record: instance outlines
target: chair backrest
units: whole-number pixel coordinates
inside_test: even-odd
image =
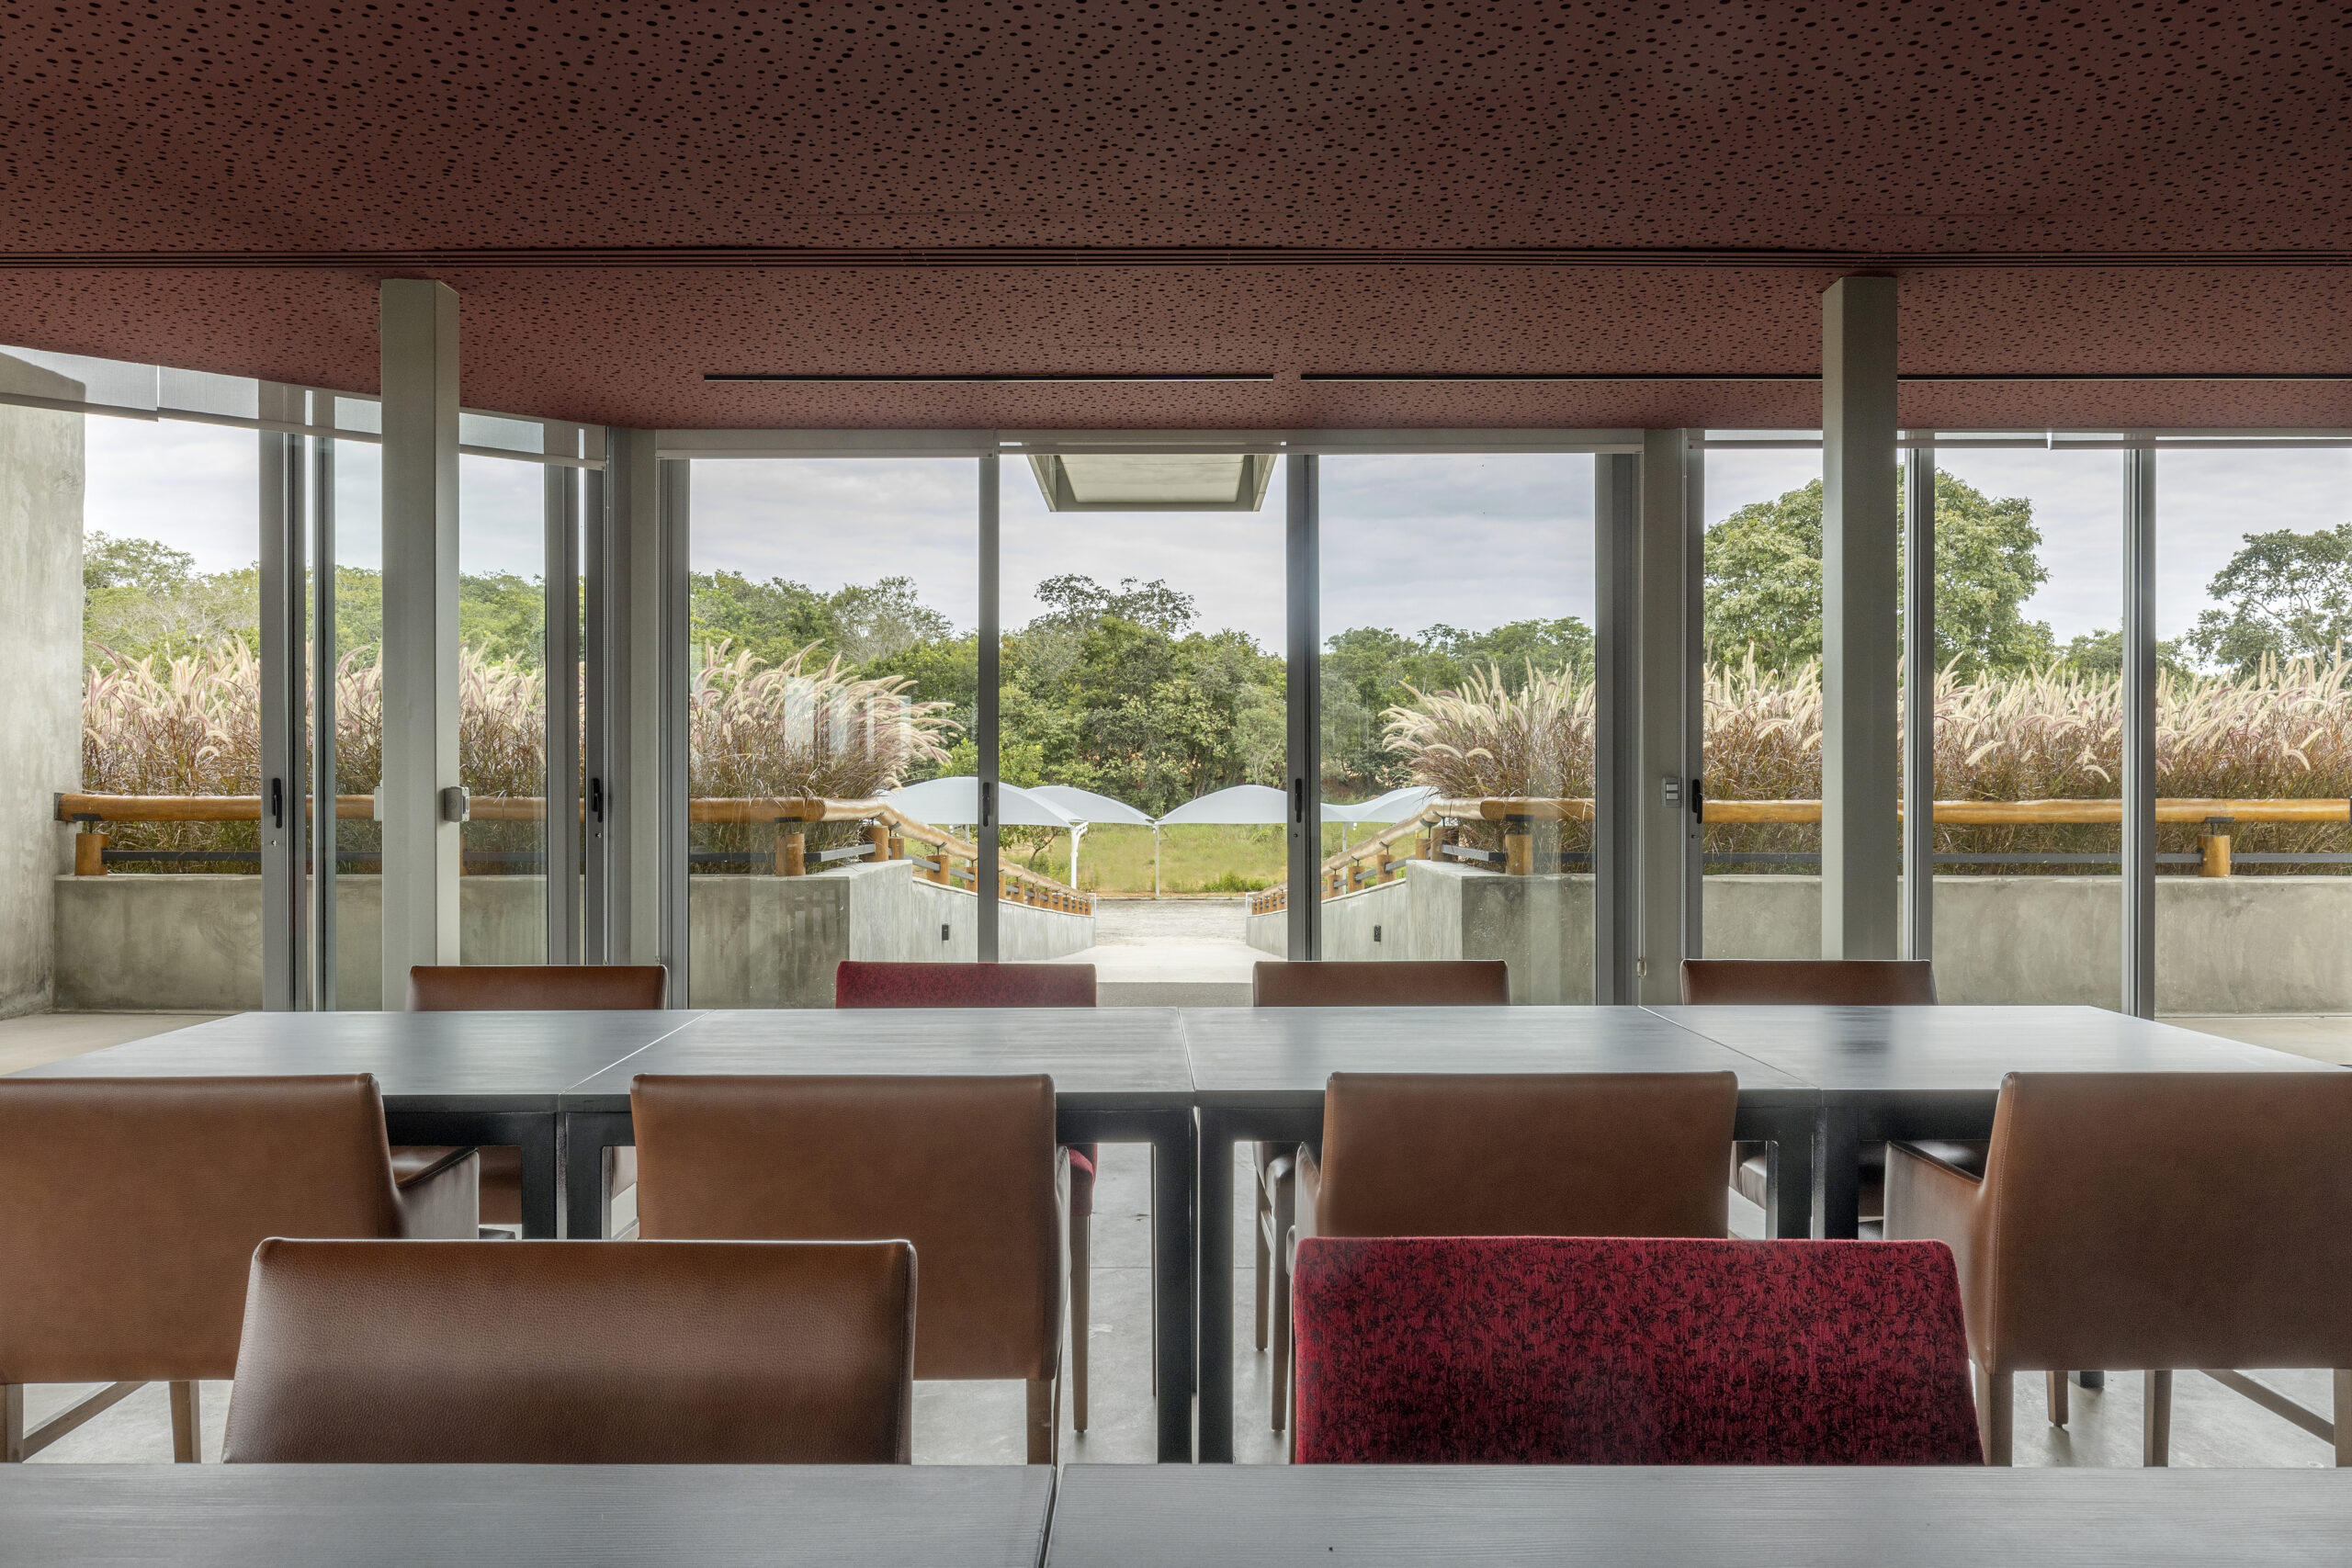
[[[1724,1177],[1736,1114],[1737,1077],[1723,1072],[1674,1074],[1444,1075],[1333,1074],[1328,1081],[1316,1231],[1324,1235],[1722,1235],[1728,1223],[1728,1191]]]
[[[1897,960],[1792,961],[1683,960],[1680,970],[1681,996],[1684,1004],[1855,1006],[1932,1005],[1937,1001],[1931,962]]]
[[[834,1005],[838,1008],[1091,1008],[1097,1005],[1096,972],[1092,964],[957,963],[900,963],[844,960],[836,966]]]
[[[1253,1006],[1380,1007],[1509,1005],[1509,967],[1504,961],[1292,962],[1259,961],[1253,969]]]
[[[820,1245],[553,1242],[269,1242],[255,1252],[223,1458],[229,1461],[392,1463],[905,1463],[910,1456],[914,1251],[903,1242]]]
[[[233,1371],[249,1260],[266,1236],[381,1237],[401,1234],[378,1087],[370,1076],[147,1079],[0,1078],[0,1383],[220,1379]]]
[[[926,1378],[1046,1379],[1057,1368],[1063,1269],[1054,1087],[1048,1077],[894,1077],[645,1076],[634,1079],[630,1097],[639,1155],[639,1235],[649,1239],[910,1240],[922,1260],[916,1376]]]
[[[1972,1337],[1989,1365],[2044,1368],[2352,1367],[2352,1073],[2289,1071],[2238,1074],[2017,1073],[2004,1080],[1974,1219],[1976,1244],[1965,1289]]]
[[[1310,1238],[1299,1242],[1293,1285],[1296,1359],[1295,1459],[1324,1463],[1959,1464],[1981,1461],[1961,1306],[1950,1250],[1939,1243],[1427,1237],[1376,1240]]]
[[[483,1010],[541,1011],[659,1010],[666,1003],[667,973],[664,965],[415,965],[410,969],[405,1007],[410,1011]]]

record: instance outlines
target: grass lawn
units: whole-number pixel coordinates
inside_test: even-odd
[[[1284,880],[1284,829],[1278,826],[1199,825],[1167,828],[1160,830],[1160,889],[1163,893],[1245,892],[1271,886]],[[1103,825],[1089,829],[1080,852],[1079,887],[1091,892],[1148,894],[1153,891],[1153,832],[1146,827]],[[1007,846],[1006,861],[1065,881],[1069,878],[1069,835],[1057,831],[1044,848]],[[1325,856],[1338,852],[1341,842],[1341,827],[1327,823],[1323,833]],[[1355,842],[1379,829],[1361,827],[1349,832]]]

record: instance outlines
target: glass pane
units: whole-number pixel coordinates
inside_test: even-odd
[[[1942,447],[1937,451],[1938,654],[1936,784],[1939,811],[1934,945],[1939,998],[1951,1003],[2119,1005],[2120,998],[2120,636],[2124,458],[2122,453]],[[2098,803],[2085,808],[2022,804],[2064,801]],[[2086,810],[2105,819],[2066,823]]]
[[[459,780],[472,796],[471,818],[461,827],[460,962],[482,964],[535,964],[546,961],[545,754],[547,683],[545,667],[545,471],[539,464],[464,456],[459,459]]]
[[[53,451],[78,494],[79,516],[60,524],[79,534],[84,587],[79,787],[87,793],[143,798],[102,827],[98,844],[77,842],[77,875],[59,890],[55,1005],[62,1009],[235,1010],[259,1005],[261,890],[254,798],[260,790],[259,441],[251,431],[10,410],[0,417],[19,429],[46,421]]]
[[[1702,943],[1710,958],[1792,960],[1820,957],[1820,828],[1807,809],[1820,795],[1821,523],[1823,459],[1818,449],[1710,449],[1704,453],[1702,799],[1711,816],[1703,827]],[[1724,821],[1715,802],[1804,803],[1796,808],[1759,807]],[[1710,433],[1760,437],[1773,433]]]
[[[2211,1032],[2338,1062],[2352,1061],[2352,990],[2341,958],[2352,928],[2352,673],[2344,658],[2352,632],[2352,450],[2204,450],[2167,451],[2157,456],[2157,633],[2161,646],[2157,779],[2159,799],[2235,801],[2158,825],[2156,1002],[2159,1013]]]
[[[1334,457],[1321,461],[1323,958],[1340,961],[1500,959],[1510,964],[1514,1002],[1589,1004],[1593,998],[1594,460],[1586,455]],[[1258,945],[1280,952],[1281,916],[1252,921]]]
[[[972,884],[969,808],[884,813],[869,804],[908,784],[976,769],[978,463],[969,459],[699,460],[693,465],[690,941],[692,1004],[698,1007],[829,1007],[839,960],[970,960],[977,955],[977,896]],[[825,801],[824,820],[786,819],[806,800]]]
[[[381,1008],[381,832],[372,798],[381,779],[381,451],[373,444],[338,440],[332,452],[334,539],[334,786],[339,801],[334,838],[336,849],[335,1002],[339,1009],[358,1010]]]
[[[1104,1004],[1247,1005],[1253,962],[1251,897],[1283,878],[1284,534],[1279,478],[1250,511],[1052,511],[1036,465],[1009,459],[1001,468],[1002,778],[1036,797],[1008,795],[1001,846],[1010,881],[1000,926],[1004,959],[1091,962]],[[1200,500],[1199,476],[1136,464],[1124,470],[1127,502],[1159,506]]]

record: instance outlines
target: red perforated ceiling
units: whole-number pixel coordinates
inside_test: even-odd
[[[1807,388],[1305,385],[1299,370],[1804,370],[1818,361],[1818,288],[1842,267],[1878,262],[1904,276],[1906,369],[2347,369],[2342,259],[2352,254],[2352,10],[2319,2],[1825,5],[1231,0],[862,0],[759,5],[24,4],[0,4],[1,334],[19,342],[360,388],[374,384],[373,281],[390,271],[444,276],[466,297],[467,399],[475,404],[648,424],[1072,424],[1807,423]],[[2333,386],[1919,389],[1905,418],[2066,423],[2352,423]],[[1108,247],[1634,250],[1650,265],[913,266],[924,248],[1055,247],[1060,263]],[[1265,387],[796,389],[705,386],[711,371],[1275,371]],[[883,267],[807,269],[833,247],[899,251]],[[22,262],[136,255],[140,271],[23,270]],[[673,246],[735,252],[700,266],[661,265]],[[2123,256],[2194,267],[2067,265]],[[338,265],[245,271],[306,255]]]

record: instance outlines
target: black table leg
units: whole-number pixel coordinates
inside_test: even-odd
[[[1193,1457],[1193,1407],[1195,1326],[1193,1258],[1196,1221],[1192,1177],[1197,1160],[1192,1114],[1182,1111],[1159,1119],[1153,1140],[1154,1353],[1159,1462],[1190,1462]]]
[[[519,1150],[522,1234],[527,1239],[552,1239],[558,1236],[560,1200],[559,1114],[551,1111],[461,1111],[421,1110],[402,1105],[387,1105],[385,1115],[388,1141],[396,1145],[437,1145],[514,1146]]]
[[[1774,1238],[1804,1238],[1812,1235],[1815,1111],[1809,1108],[1775,1112],[1770,1120],[1766,1218],[1766,1235]]]
[[[1827,1101],[1817,1113],[1813,1147],[1813,1235],[1823,1239],[1853,1239],[1859,1235],[1860,1118],[1853,1108]]]
[[[1199,1130],[1197,1230],[1198,1234],[1199,1456],[1200,1462],[1232,1462],[1233,1169],[1236,1137],[1221,1113],[1204,1107],[1198,1111]]]
[[[563,1112],[561,1136],[565,1235],[573,1239],[604,1239],[608,1217],[605,1187],[605,1152],[609,1147],[634,1144],[633,1122],[628,1113]]]
[[[523,1236],[526,1239],[555,1239],[560,1235],[559,1209],[560,1184],[558,1117],[552,1114],[529,1118],[527,1123],[517,1128],[520,1156],[520,1207]]]

